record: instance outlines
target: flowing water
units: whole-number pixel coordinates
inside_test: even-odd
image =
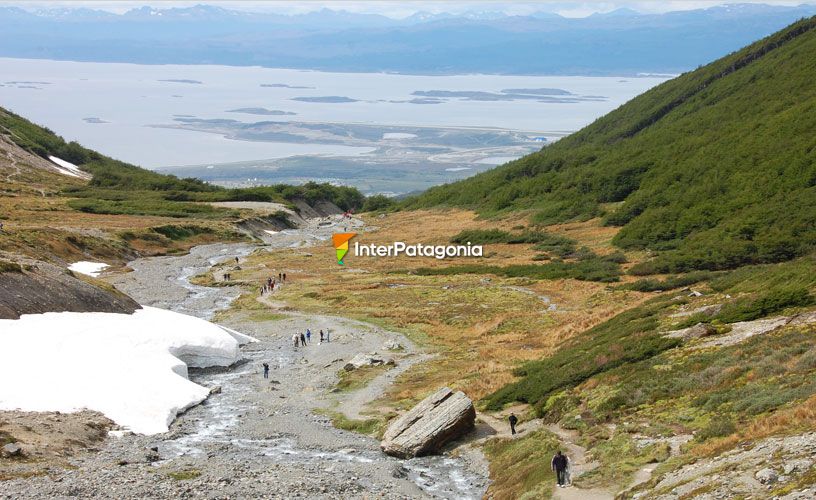
[[[332,428],[327,418],[312,412],[308,400],[299,406],[296,402],[297,394],[286,394],[291,405],[270,407],[268,419],[252,420],[259,411],[258,367],[263,360],[269,363],[275,378],[284,381],[305,379],[308,375],[300,352],[292,351],[290,335],[267,337],[243,347],[244,360],[228,369],[191,370],[190,379],[206,387],[219,386],[222,391],[179,417],[170,434],[158,444],[163,461],[186,457],[208,458],[217,454],[237,461],[263,459],[278,463],[315,464],[324,469],[340,468],[349,463],[387,465],[395,470],[395,477],[407,478],[431,497],[466,499],[481,497],[486,487],[486,478],[471,471],[463,460],[446,456],[426,457],[409,460],[399,460],[381,453],[372,438],[357,434],[343,436],[344,442],[353,444],[339,449],[334,445],[338,430]],[[131,264],[135,271],[117,285],[141,302],[204,318],[211,319],[216,311],[227,308],[240,292],[236,287],[204,287],[190,283],[190,278],[208,270],[212,265],[250,254],[256,247],[244,244],[196,246],[189,255],[141,259]],[[311,435],[308,443],[303,443],[304,437],[286,424],[293,421],[308,423],[313,433],[326,433],[325,442]],[[158,282],[157,286],[144,288],[144,282]],[[284,426],[275,427],[282,413]],[[279,245],[291,245],[288,239]],[[133,283],[140,276],[140,286]]]

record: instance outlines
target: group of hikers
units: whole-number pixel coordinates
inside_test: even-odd
[[[551,460],[551,470],[555,473],[557,483],[559,487],[566,487],[571,485],[571,460],[560,450],[558,450]],[[516,426],[518,423],[518,417],[512,412],[508,418],[512,435],[516,435]]]
[[[276,287],[282,286],[286,281],[286,273],[278,273],[277,280],[273,277],[268,277],[265,283],[263,283],[260,289],[260,295],[263,295],[265,293],[270,293],[274,291]]]
[[[293,346],[296,348],[300,346],[304,347],[311,343],[311,338],[312,334],[310,329],[308,327],[305,332],[301,332],[293,334],[292,338],[293,342]],[[319,343],[330,342],[330,334],[327,328],[325,332],[321,329],[319,332]]]
[[[295,348],[302,346],[304,347],[311,343],[311,338],[312,334],[310,329],[308,328],[303,332],[298,332],[292,335],[293,344]],[[319,343],[330,342],[330,333],[328,328],[324,331],[322,328],[319,332],[319,336],[320,338]],[[269,377],[269,372],[270,368],[268,362],[262,363],[263,371],[263,377],[268,380]]]
[[[270,276],[262,284],[260,288],[260,294],[270,293],[274,291],[276,287],[280,286],[286,282],[287,276],[285,272],[278,272],[277,278]],[[223,272],[223,281],[231,281],[232,277],[230,272]],[[236,269],[240,269],[237,265],[241,262],[238,256],[234,257],[236,265]]]

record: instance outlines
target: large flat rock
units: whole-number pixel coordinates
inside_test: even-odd
[[[472,401],[461,391],[454,392],[450,388],[444,387],[422,401],[409,411],[392,422],[385,433],[380,448],[387,454],[401,458],[408,458],[438,453],[444,445],[474,429],[476,413]]]

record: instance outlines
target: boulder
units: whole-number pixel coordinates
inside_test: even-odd
[[[438,453],[445,444],[460,437],[474,428],[476,413],[472,401],[461,391],[454,392],[450,388],[444,387],[422,401],[409,411],[396,419],[390,424],[383,437],[381,448],[386,454],[401,458],[409,458]]]
[[[769,468],[759,470],[760,471],[756,472],[755,477],[760,483],[765,484],[771,484],[776,482],[778,478],[777,474],[774,470]]]
[[[363,354],[357,354],[344,366],[344,370],[351,371],[366,366],[379,366],[387,364],[394,364],[393,360],[379,356],[375,353]]]
[[[390,340],[392,341],[386,341],[382,347],[386,350],[396,351],[400,351],[404,349],[404,346],[400,343],[396,341]]]
[[[671,338],[678,338],[685,341],[709,336],[717,334],[716,328],[709,324],[698,323],[695,325],[684,329],[666,332],[665,336]]]
[[[21,446],[17,443],[8,443],[2,447],[2,455],[5,457],[15,457],[22,456],[23,451]]]

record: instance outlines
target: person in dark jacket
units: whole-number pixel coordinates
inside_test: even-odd
[[[512,436],[516,434],[516,430],[515,427],[518,422],[518,418],[513,414],[515,413],[511,413],[508,419],[510,424],[511,432]]]
[[[301,332],[300,335],[301,345],[305,347],[306,345],[306,338],[303,332]]]
[[[269,364],[267,363],[263,363],[263,375],[265,379],[268,379],[269,377]]]
[[[566,487],[566,473],[568,462],[567,458],[559,449],[556,454],[553,456],[551,464],[552,470],[555,472],[557,481],[559,487]]]

